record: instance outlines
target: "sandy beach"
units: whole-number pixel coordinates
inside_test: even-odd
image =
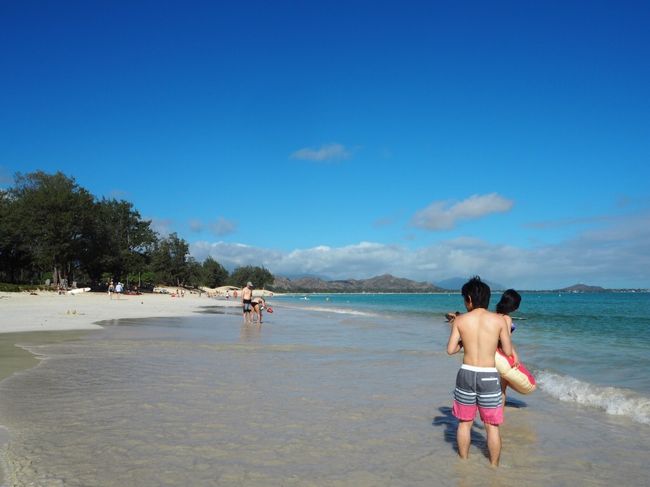
[[[62,294],[39,291],[36,296],[26,293],[0,293],[0,312],[2,316],[0,323],[0,333],[30,332],[37,331],[59,331],[97,329],[102,327],[96,322],[110,320],[125,319],[188,316],[198,311],[204,306],[214,305],[216,300],[208,298],[206,293],[199,294],[186,292],[184,297],[176,298],[169,294],[122,295],[118,298],[114,295],[112,300],[107,294],[90,292],[75,294]],[[239,306],[239,301],[232,298],[228,301],[224,298],[217,301],[220,306]]]

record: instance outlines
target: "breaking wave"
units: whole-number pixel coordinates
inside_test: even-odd
[[[594,385],[569,376],[564,376],[546,371],[540,371],[537,375],[538,384],[545,392],[562,401],[575,403],[586,406],[598,408],[612,415],[626,416],[640,423],[650,424],[650,399],[633,391],[620,388]]]

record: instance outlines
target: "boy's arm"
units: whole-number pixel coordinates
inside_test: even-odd
[[[457,326],[453,321],[450,336],[448,342],[447,349],[447,353],[450,355],[457,353],[461,350],[461,346],[460,339],[461,341],[460,333]]]

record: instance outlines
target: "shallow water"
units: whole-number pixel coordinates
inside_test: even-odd
[[[112,486],[207,485],[242,486],[513,485],[607,485],[616,481],[623,485],[644,485],[650,471],[645,459],[650,438],[649,428],[626,417],[611,416],[594,409],[560,402],[542,392],[525,397],[512,394],[514,407],[507,407],[502,468],[490,469],[485,454],[484,430],[477,424],[469,462],[458,461],[454,448],[456,426],[449,409],[458,357],[449,358],[444,351],[448,328],[441,320],[294,310],[279,306],[262,327],[242,326],[238,314],[208,314],[182,319],[122,321],[73,342],[26,345],[33,352],[48,357],[37,367],[15,375],[0,384],[0,422],[11,429],[11,441],[5,452],[11,486]]]
[[[591,294],[523,293],[521,307],[513,316],[517,329],[513,336],[520,357],[527,367],[538,377],[540,388],[559,399],[601,409],[611,414],[624,415],[644,424],[650,424],[650,375],[646,373],[650,368],[650,293],[597,293]],[[406,295],[395,294],[358,294],[354,295],[311,295],[307,301],[298,296],[287,296],[279,299],[288,305],[313,310],[363,313],[375,317],[392,316],[397,319],[404,316],[439,319],[448,311],[461,309],[462,297],[458,294]],[[492,309],[500,296],[497,292],[492,298]]]

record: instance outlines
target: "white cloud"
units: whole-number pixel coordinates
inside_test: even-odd
[[[448,201],[440,201],[434,202],[414,215],[411,221],[412,226],[429,230],[447,230],[453,228],[457,222],[463,220],[476,219],[492,213],[508,212],[514,204],[512,200],[509,200],[495,193],[485,195],[474,195],[460,202],[452,204]]]
[[[298,150],[291,154],[290,158],[294,159],[316,161],[339,160],[349,158],[351,154],[342,144],[334,143],[326,144],[317,149],[309,148],[303,148]]]
[[[210,256],[229,269],[247,265],[262,265],[270,269],[269,265],[283,258],[283,253],[267,249],[258,248],[239,243],[215,242],[200,241],[190,244],[190,252],[197,260],[201,261]]]
[[[191,245],[191,252],[200,261],[209,255],[230,269],[244,265],[263,265],[276,275],[310,274],[327,276],[332,279],[366,278],[386,273],[420,281],[436,282],[451,277],[464,277],[477,274],[487,279],[520,289],[545,289],[560,288],[580,282],[607,287],[650,287],[650,255],[647,243],[650,239],[650,215],[638,215],[618,220],[606,227],[588,232],[559,244],[527,248],[496,244],[473,238],[457,238],[414,250],[403,246],[366,242],[338,247],[321,246],[284,252],[239,244],[199,242]]]

